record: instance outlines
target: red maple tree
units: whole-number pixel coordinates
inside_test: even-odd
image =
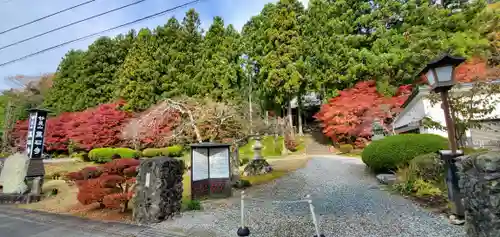
[[[105,147],[120,146],[123,141],[119,138],[123,127],[128,120],[132,115],[131,113],[120,110],[120,107],[124,105],[124,101],[118,101],[120,102],[109,104],[104,104],[94,108],[88,109],[82,112],[74,113],[72,122],[68,123],[67,134],[70,139],[77,144],[78,147],[85,150],[90,150],[94,148]]]
[[[75,182],[79,190],[77,196],[78,201],[85,206],[93,203],[99,203],[102,208],[121,208],[124,213],[128,208],[128,204],[133,195],[134,190],[133,190],[136,180],[137,171],[140,161],[133,159],[116,159],[98,167],[87,167],[77,172],[72,172],[67,174],[67,179]]]
[[[100,147],[119,146],[125,142],[120,138],[121,131],[123,127],[132,115],[131,113],[123,111],[119,108],[125,103],[122,100],[115,103],[105,104],[80,112],[66,113],[47,119],[45,134],[45,140],[44,144],[47,151],[51,152],[56,151],[64,152],[68,150],[68,145],[70,141],[74,142],[77,148],[85,150],[89,150]],[[15,147],[24,147],[26,144],[26,137],[28,129],[28,120],[17,121],[12,134]]]
[[[411,86],[403,86],[399,87],[395,96],[391,97],[386,97],[377,92],[376,83],[374,80],[358,82],[354,87],[341,91],[338,96],[330,99],[327,103],[322,105],[319,112],[315,116],[321,123],[325,135],[336,142],[355,143],[359,145],[359,138],[369,139],[372,135],[372,125],[375,119],[381,120],[381,125],[386,127],[400,110],[401,105],[405,102],[411,92]],[[357,138],[358,142],[355,142]]]

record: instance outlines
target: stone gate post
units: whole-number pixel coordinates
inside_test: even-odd
[[[464,196],[463,201],[465,209],[465,226],[468,237],[495,237],[500,236],[500,152],[482,152],[474,154],[460,157],[457,163],[459,178],[459,186]]]

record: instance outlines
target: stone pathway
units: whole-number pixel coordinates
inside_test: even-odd
[[[256,197],[270,201],[277,200],[295,200],[304,198],[307,194],[311,194],[315,205],[322,233],[329,237],[407,237],[458,237],[465,236],[463,227],[450,225],[445,218],[431,213],[415,205],[410,201],[380,189],[378,183],[372,176],[366,172],[365,166],[360,159],[333,155],[317,159],[313,156],[306,167],[269,184],[252,188],[247,191],[250,197]],[[251,236],[271,237],[300,237],[311,236],[315,234],[309,210],[307,204],[279,204],[251,202],[246,210],[247,224],[251,231]],[[213,202],[205,205],[203,211],[185,213],[173,220],[162,222],[151,227],[165,230],[183,230],[186,236],[201,237],[234,237],[239,223],[239,195],[230,199]]]

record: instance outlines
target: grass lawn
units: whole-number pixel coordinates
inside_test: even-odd
[[[275,143],[275,136],[264,136],[261,141],[263,147],[262,152],[263,157],[267,159],[278,158],[282,155],[282,143],[284,139],[283,137],[279,136]],[[252,138],[248,143],[243,146],[239,147],[239,154],[240,158],[247,158],[251,159],[254,155],[253,148],[252,148],[255,142]],[[302,137],[296,136],[299,143],[297,150],[293,153],[302,152],[305,148],[305,141],[306,137]]]
[[[91,166],[95,166],[98,165],[91,162],[61,162],[59,163],[48,163],[44,164],[46,176],[46,180],[48,178],[52,178],[53,175],[57,173],[73,172],[81,170],[83,168]]]
[[[273,167],[273,171],[269,173],[264,175],[254,176],[241,177],[241,179],[247,180],[253,185],[257,185],[266,183],[272,181],[298,169],[305,167],[309,159],[305,158],[303,159],[277,160],[268,160],[269,164]]]

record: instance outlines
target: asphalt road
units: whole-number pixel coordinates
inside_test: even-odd
[[[0,237],[147,237],[154,236],[171,237],[182,236],[176,234],[164,231],[154,230],[148,227],[131,225],[127,224],[111,222],[101,222],[93,221],[71,216],[59,215],[34,211],[18,209],[6,206],[0,206]]]

